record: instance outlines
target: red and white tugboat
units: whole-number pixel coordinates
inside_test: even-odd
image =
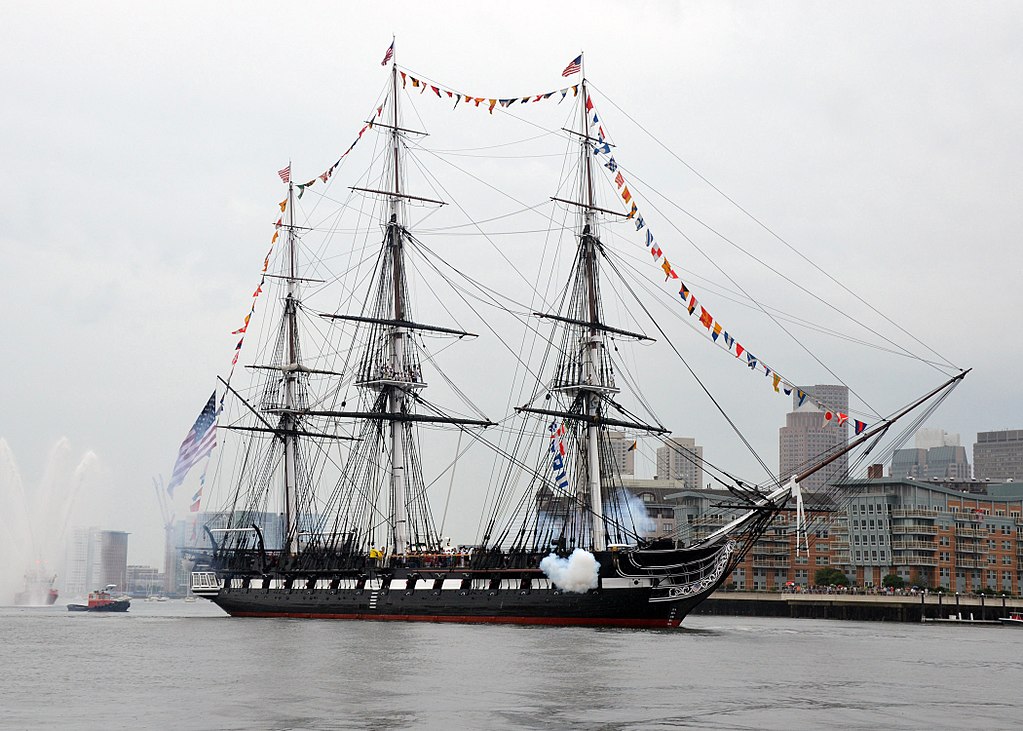
[[[128,596],[113,597],[110,592],[117,585],[111,584],[100,590],[89,593],[87,604],[79,604],[73,603],[67,605],[68,611],[109,612],[126,612],[131,604]]]

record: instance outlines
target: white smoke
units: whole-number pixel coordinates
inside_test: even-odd
[[[540,568],[557,587],[565,592],[583,593],[598,586],[598,578],[599,564],[592,553],[577,547],[568,558],[560,558],[552,553],[540,561]]]
[[[618,515],[622,516],[620,520],[627,526],[631,523],[635,531],[642,535],[655,532],[657,528],[657,522],[649,516],[646,506],[639,498],[627,489],[622,488],[615,492],[614,500]]]

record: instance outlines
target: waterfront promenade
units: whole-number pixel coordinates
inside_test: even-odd
[[[1023,611],[1023,599],[1016,597],[990,596],[958,596],[954,594],[934,593],[906,595],[835,593],[801,593],[718,591],[698,606],[691,614],[709,615],[776,617],[912,622],[955,619],[982,621],[995,621],[1013,611]]]

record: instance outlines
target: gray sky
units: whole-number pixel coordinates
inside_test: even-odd
[[[178,445],[229,361],[236,328],[247,310],[283,188],[275,172],[291,158],[299,181],[319,174],[350,144],[387,79],[379,61],[395,32],[401,64],[460,90],[499,97],[560,88],[562,67],[581,50],[619,160],[640,178],[827,299],[896,338],[905,337],[807,267],[631,125],[610,102],[622,107],[710,181],[857,294],[958,365],[976,370],[928,425],[959,432],[968,447],[978,429],[1019,428],[1021,221],[1023,11],[1017,3],[870,3],[848,6],[814,3],[523,3],[495,18],[477,3],[312,4],[286,9],[279,3],[179,3],[159,8],[131,3],[33,3],[5,4],[0,61],[1,196],[8,208],[0,235],[0,341],[6,344],[0,381],[0,429],[30,491],[42,482],[52,445],[65,437],[74,463],[91,450],[74,520],[132,532],[129,561],[160,565],[162,535],[150,478],[170,472]],[[725,399],[769,465],[777,466],[777,432],[790,403],[685,328],[678,341]],[[942,379],[934,369],[823,337],[811,346],[877,410],[887,413]],[[659,415],[680,434],[696,436],[709,459],[752,472],[750,461],[677,366],[666,361],[655,379]],[[781,282],[681,215],[675,223],[756,296],[801,317],[856,333],[817,301],[782,292]],[[692,284],[721,319],[789,378],[810,383],[834,380],[766,320]],[[532,133],[528,125],[417,98],[415,108],[439,146],[457,140],[520,139]],[[545,162],[505,161],[485,168],[491,180],[537,203],[553,193],[558,171]],[[715,282],[722,277],[656,212],[671,213],[663,203],[641,197],[648,221],[674,263]],[[546,129],[561,126],[564,108],[519,114]],[[483,251],[465,267],[494,270],[493,252]],[[179,492],[178,513],[186,512],[192,481]],[[506,396],[486,404],[488,415],[504,407]]]

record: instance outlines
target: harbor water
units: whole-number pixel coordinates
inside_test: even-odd
[[[1023,702],[1018,701],[1023,669],[1023,630],[1011,628],[703,616],[689,616],[681,630],[668,631],[228,618],[208,602],[136,602],[127,614],[70,614],[63,608],[0,608],[0,728],[21,729],[603,729],[1016,729],[1023,726]]]

